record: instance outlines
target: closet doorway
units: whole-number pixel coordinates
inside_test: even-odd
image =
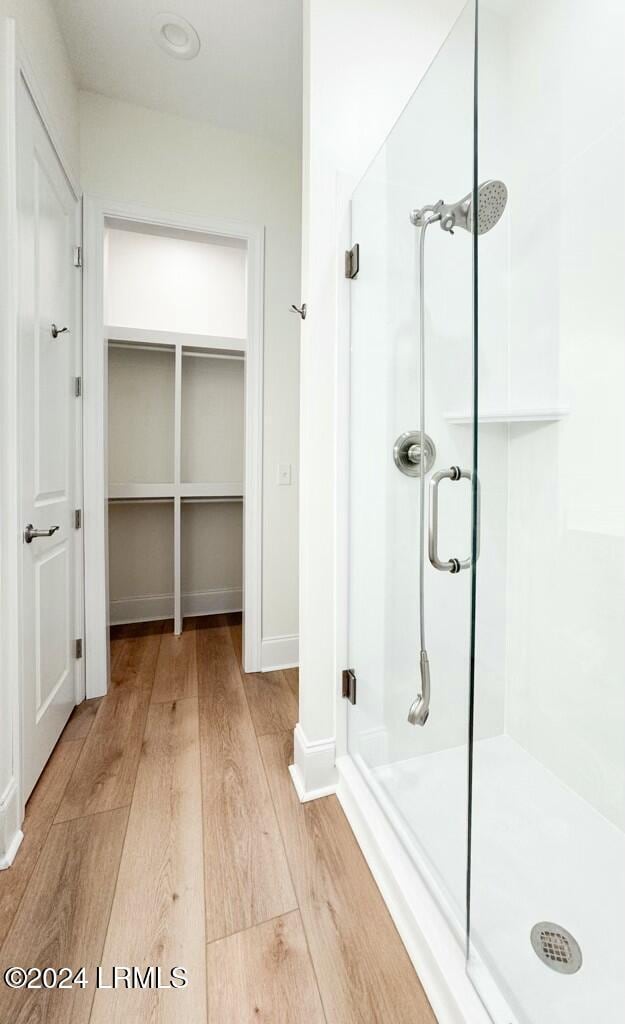
[[[185,617],[243,611],[245,668],[250,672],[260,669],[260,541],[262,458],[261,403],[261,282],[262,231],[234,225],[185,223],[88,202],[85,229],[85,394],[94,389],[90,411],[85,403],[85,452],[87,477],[91,458],[96,463],[85,492],[87,696],[104,694],[108,683],[108,626],[171,619],[175,635],[182,633]]]

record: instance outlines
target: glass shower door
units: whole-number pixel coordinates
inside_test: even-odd
[[[360,272],[351,287],[350,533],[349,657],[357,678],[357,703],[349,707],[348,748],[392,818],[463,943],[465,918],[471,571],[448,572],[450,559],[467,562],[471,552],[473,441],[473,237],[467,229],[443,230],[440,216],[427,229],[410,219],[414,208],[435,207],[439,200],[451,204],[472,192],[474,168],[474,4],[470,2],[352,197],[352,237],[360,248]],[[421,482],[416,458],[421,423],[420,269],[424,276],[423,313],[425,428],[436,454],[425,479],[425,522],[428,527],[430,483],[435,473],[446,471],[438,487],[438,554],[445,571],[433,566],[420,531]],[[409,724],[408,714],[423,685],[420,667],[422,616],[432,692],[426,724]],[[423,603],[421,599],[420,551],[424,543]],[[403,471],[396,463],[393,453],[403,449]],[[420,265],[420,243],[425,229],[424,264]],[[456,481],[449,467],[459,467],[464,475]]]
[[[621,1024],[625,1019],[625,500],[625,218],[620,197],[625,179],[625,5],[609,0],[479,0],[479,164],[507,180],[510,200],[502,224],[479,244],[479,470],[484,508],[489,503],[490,520],[482,523],[482,553],[477,565],[472,799],[470,973],[496,1024]],[[496,544],[500,558],[487,569],[486,554]],[[494,703],[504,709],[500,723],[491,721]],[[505,247],[492,260],[489,240]]]
[[[625,222],[619,198],[625,176],[625,7],[610,0],[480,0],[477,40],[475,3],[469,3],[352,198],[352,235],[360,247],[360,273],[352,285],[349,658],[357,679],[356,702],[348,712],[348,747],[464,945],[467,933],[468,973],[495,1024],[619,1024],[625,1019],[625,648],[622,641],[625,608]],[[422,425],[432,444],[423,491],[420,465]],[[420,667],[426,649],[430,673],[429,716],[421,715],[427,680]],[[422,495],[428,537],[421,532]]]

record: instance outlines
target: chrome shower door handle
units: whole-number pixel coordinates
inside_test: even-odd
[[[430,503],[428,547],[428,553],[431,564],[438,570],[458,574],[461,570],[470,568],[472,563],[471,555],[465,559],[452,558],[446,561],[441,560],[438,553],[438,488],[442,480],[447,479],[453,482],[463,479],[472,480],[472,473],[457,466],[453,466],[446,470],[439,471],[432,476],[430,483]],[[478,479],[477,484],[477,538],[476,557],[479,557],[480,531],[480,488]]]

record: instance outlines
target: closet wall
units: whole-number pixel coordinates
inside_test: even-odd
[[[181,632],[183,617],[242,609],[243,484],[244,476],[244,380],[246,312],[246,250],[243,242],[182,232],[167,234],[123,223],[112,223],[107,230],[105,252],[105,329],[108,353],[108,431],[109,597],[112,624],[174,617],[177,632]]]

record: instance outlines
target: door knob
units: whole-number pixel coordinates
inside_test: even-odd
[[[50,527],[49,529],[43,530],[34,529],[33,524],[28,524],[24,531],[24,539],[25,543],[30,544],[34,538],[49,537],[51,536],[61,528],[58,525]]]
[[[61,333],[69,332],[69,328],[67,326],[60,328],[53,322],[50,326],[50,332],[53,339],[56,339]]]

